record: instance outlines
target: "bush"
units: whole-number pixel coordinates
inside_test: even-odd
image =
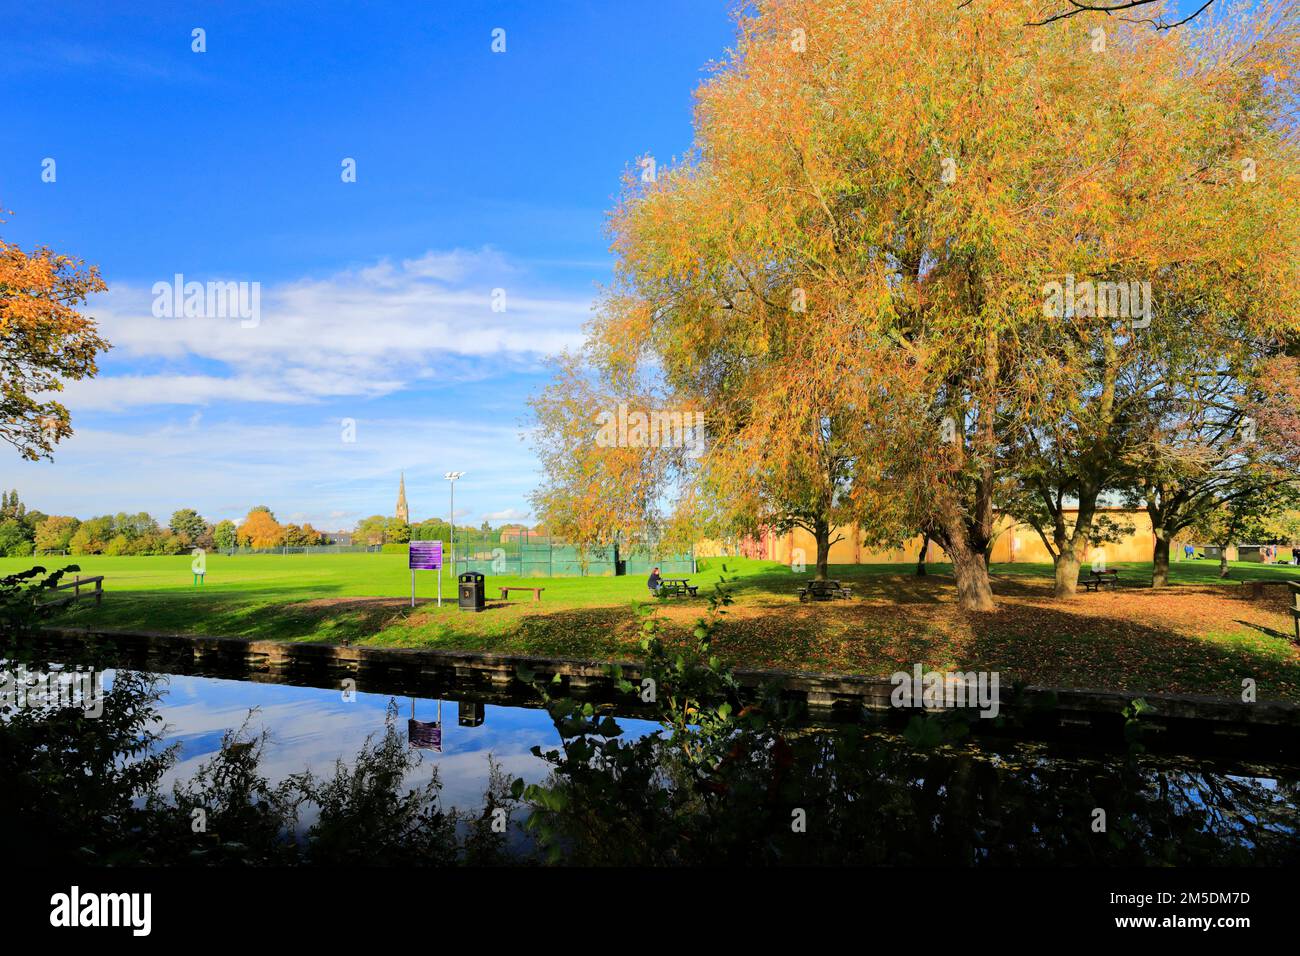
[[[405,543],[387,543],[382,546],[382,553],[396,553],[405,554],[409,552],[409,544]]]
[[[34,630],[39,620],[50,614],[50,608],[41,604],[43,593],[54,589],[66,573],[80,571],[79,565],[70,565],[62,569],[50,572],[41,565],[0,578],[0,638],[11,638],[25,635]],[[0,653],[7,654],[7,649],[0,649]],[[0,674],[0,684],[4,680]]]
[[[0,555],[19,556],[32,554],[31,537],[29,530],[24,523],[16,519],[8,519],[0,523]]]

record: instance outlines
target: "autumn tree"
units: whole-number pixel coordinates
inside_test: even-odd
[[[663,408],[664,397],[642,387],[635,377],[595,376],[589,370],[601,361],[589,347],[585,355],[559,355],[551,384],[529,402],[538,424],[534,436],[544,478],[531,497],[534,511],[545,518],[532,532],[539,535],[553,534],[589,547],[608,547],[618,540],[659,539],[663,531],[663,509],[682,490],[679,479],[686,469],[685,445],[650,435],[647,416]],[[607,425],[616,422],[611,435]]]
[[[110,345],[98,335],[95,322],[79,311],[89,296],[107,289],[96,268],[41,246],[29,253],[0,238],[0,438],[14,446],[22,457],[31,460],[50,458],[55,444],[72,433],[70,415],[64,406],[48,396],[63,389],[65,381],[93,377],[97,371],[96,359]]]
[[[34,543],[35,550],[39,553],[69,550],[71,539],[81,524],[77,518],[69,516],[48,516],[36,527]]]
[[[69,548],[73,554],[101,554],[109,541],[115,536],[114,519],[111,515],[93,517],[82,522],[70,539]]]
[[[303,524],[301,528],[301,540],[305,546],[319,546],[326,543],[324,535],[316,529],[309,522]]]
[[[322,543],[322,535],[314,529],[310,523],[306,523],[301,526],[291,523],[283,526],[282,533],[282,544],[291,547],[307,547],[316,546]]]
[[[943,546],[953,563],[960,604],[971,610],[993,606],[986,561],[1003,507],[1036,495],[1059,553],[1058,580],[1070,591],[1081,545],[1097,533],[1089,518],[1058,534],[1057,519],[1069,504],[1127,479],[1138,396],[1151,385],[1136,376],[1152,350],[1137,334],[1164,292],[1189,302],[1198,291],[1219,321],[1268,336],[1295,316],[1295,149],[1280,127],[1290,100],[1296,36],[1293,3],[1269,6],[1238,34],[1208,38],[1119,27],[1100,48],[1070,30],[1024,30],[1034,3],[992,0],[977,11],[941,4],[768,0],[741,17],[738,44],[698,96],[695,151],[675,168],[641,166],[612,220],[619,281],[605,298],[583,358],[589,382],[569,373],[539,405],[546,481],[535,502],[548,521],[568,529],[705,518],[723,524],[756,512],[753,502],[789,505],[783,481],[800,479],[807,500],[854,515],[878,541],[918,528]],[[708,445],[694,460],[656,447],[593,448],[594,411],[653,391],[660,404],[702,408],[707,417]],[[1243,160],[1261,157],[1272,175],[1246,177]],[[1071,302],[1052,305],[1052,283],[1070,284]]]
[[[264,506],[260,506],[251,510],[242,524],[238,527],[236,535],[238,542],[242,545],[254,548],[273,548],[281,546],[283,542],[283,530],[269,509]]]

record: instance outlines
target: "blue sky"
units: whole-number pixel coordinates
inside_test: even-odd
[[[578,342],[598,287],[612,275],[604,222],[628,165],[647,152],[662,163],[690,148],[692,92],[734,36],[724,0],[388,3],[20,4],[0,2],[5,54],[0,60],[0,208],[10,211],[0,235],[28,249],[40,243],[99,265],[111,289],[90,309],[114,347],[94,381],[70,384],[65,396],[76,432],[47,464],[0,456],[0,486],[17,487],[28,506],[60,515],[148,510],[163,521],[178,507],[195,507],[211,519],[242,516],[253,504],[268,504],[280,518],[341,530],[368,513],[391,513],[403,468],[414,519],[446,514],[446,469],[466,471],[455,496],[460,521],[526,519],[537,467],[526,439],[526,398],[546,382],[545,355]],[[187,280],[260,282],[261,320],[250,328],[236,318],[154,316],[152,286],[179,273]],[[506,53],[492,53],[492,30],[505,29]],[[343,159],[356,160],[356,183],[341,181]],[[206,31],[206,53],[191,51],[194,28]],[[492,310],[492,290],[505,289],[505,312]],[[54,159],[54,182],[42,182],[44,160]],[[355,442],[345,441],[344,419],[355,420]]]

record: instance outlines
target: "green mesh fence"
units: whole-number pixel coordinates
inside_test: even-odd
[[[657,566],[660,570],[661,576],[687,576],[695,572],[693,556],[689,553],[657,555],[648,550],[632,550],[625,559],[625,574],[632,576],[648,576],[651,569]]]
[[[471,571],[501,576],[524,577],[612,576],[619,573],[648,575],[650,568],[658,565],[664,575],[688,575],[694,572],[694,562],[690,553],[659,556],[646,549],[636,549],[625,554],[613,546],[602,548],[585,548],[543,535],[487,533],[462,534],[458,532],[455,543],[455,574]]]

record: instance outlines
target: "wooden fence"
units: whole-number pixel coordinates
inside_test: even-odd
[[[52,590],[59,591],[71,589],[73,593],[44,602],[43,606],[50,607],[73,603],[83,598],[93,598],[97,605],[102,603],[104,575],[85,578],[76,575],[73,581],[55,586]],[[87,589],[84,594],[83,588]]]

